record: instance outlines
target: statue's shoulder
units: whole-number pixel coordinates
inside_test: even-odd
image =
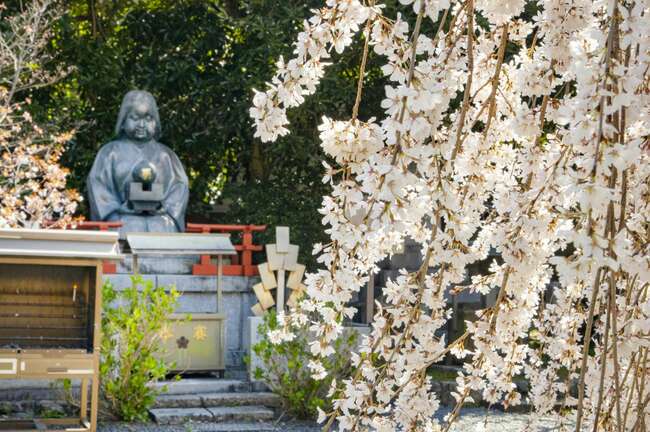
[[[102,146],[99,150],[99,155],[108,155],[113,152],[118,151],[127,147],[131,147],[133,144],[126,140],[121,139],[117,139],[108,142]]]
[[[166,145],[158,141],[155,141],[155,145],[157,146],[159,151],[170,153],[174,153],[172,149]]]
[[[168,154],[170,156],[177,157],[176,153],[169,147],[166,145],[157,141],[156,140],[157,151]]]

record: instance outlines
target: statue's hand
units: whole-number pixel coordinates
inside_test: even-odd
[[[155,214],[158,215],[163,215],[167,214],[167,212],[164,207],[164,206],[161,205],[156,209]]]
[[[124,214],[135,214],[135,211],[128,206],[128,201],[124,201],[126,202],[122,203],[118,211],[119,213]]]

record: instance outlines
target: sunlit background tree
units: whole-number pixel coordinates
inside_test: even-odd
[[[60,13],[50,0],[38,0],[8,11],[4,4],[0,4],[0,136],[0,226],[32,228],[70,223],[80,197],[75,191],[67,188],[68,171],[58,163],[72,134],[54,122],[53,118],[34,118],[30,93],[36,89],[53,85],[67,73],[64,65],[54,63],[47,49],[52,33],[52,26]]]

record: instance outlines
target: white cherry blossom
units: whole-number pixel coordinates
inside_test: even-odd
[[[339,384],[333,412],[318,415],[328,428],[336,418],[340,430],[446,430],[432,419],[439,404],[425,371],[448,354],[465,363],[454,395],[459,405],[471,401],[471,392],[479,392],[486,401],[509,407],[523,403],[514,378],[524,375],[530,384],[528,397],[536,415],[552,415],[563,425],[568,411],[554,409],[560,405],[573,411],[581,427],[609,431],[632,430],[650,422],[650,386],[639,386],[650,378],[647,362],[650,339],[650,248],[647,235],[650,224],[650,92],[650,6],[647,1],[544,0],[536,3],[538,12],[529,23],[522,18],[526,2],[402,0],[399,15],[386,17],[384,7],[351,1],[331,0],[308,21],[289,62],[282,61],[266,92],[255,94],[251,111],[258,136],[267,142],[287,133],[286,109],[300,104],[326,72],[324,60],[348,47],[366,21],[371,55],[381,56],[386,83],[381,119],[324,119],[320,127],[322,148],[337,164],[325,167],[324,181],[332,184],[332,193],[322,199],[321,219],[332,242],[317,248],[322,268],[306,277],[307,299],[285,319],[287,336],[291,327],[308,325],[314,335],[312,372],[323,377],[322,359],[332,353],[331,343],[343,332],[342,322],[352,314],[349,304],[381,260],[395,252],[408,236],[419,244],[425,261],[417,272],[403,271],[387,282],[370,331],[352,358],[357,372]],[[442,330],[452,314],[446,298],[464,290],[481,293],[498,292],[496,303],[481,310],[457,340],[446,340]],[[486,261],[490,272],[469,277],[468,266]],[[437,26],[443,16],[451,26]]]

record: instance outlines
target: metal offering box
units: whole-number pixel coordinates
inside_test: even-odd
[[[57,379],[68,378],[81,380],[80,418],[69,419],[0,420],[0,431],[40,431],[45,430],[96,431],[99,388],[99,353],[101,337],[101,312],[102,260],[119,260],[118,233],[82,231],[8,229],[0,229],[0,379]],[[90,416],[88,418],[88,388],[91,381]]]
[[[226,335],[226,316],[223,307],[222,279],[223,273],[223,255],[236,255],[236,251],[229,238],[229,234],[154,233],[127,233],[127,240],[133,256],[133,273],[139,273],[138,258],[144,255],[178,256],[187,255],[211,255],[217,257],[217,275],[216,279],[217,297],[217,310],[213,313],[191,314],[191,320],[184,314],[174,314],[171,318],[171,323],[163,329],[161,336],[165,353],[163,358],[168,362],[175,364],[174,370],[178,372],[218,372],[222,377],[225,369]]]

